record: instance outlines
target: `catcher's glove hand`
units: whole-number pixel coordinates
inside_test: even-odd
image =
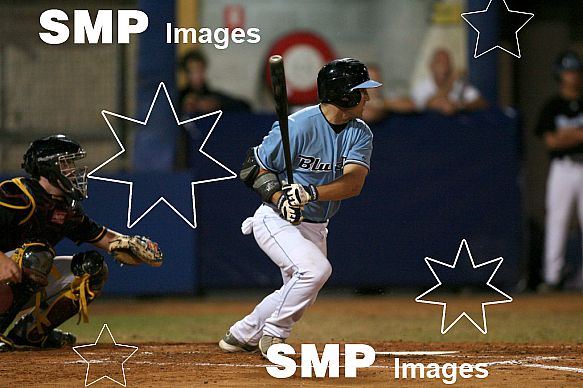
[[[129,265],[137,265],[143,263],[149,264],[151,266],[158,267],[162,265],[163,259],[163,254],[156,243],[151,241],[149,238],[141,236],[132,236],[132,237],[124,235],[110,242],[108,252],[117,261],[122,264]]]

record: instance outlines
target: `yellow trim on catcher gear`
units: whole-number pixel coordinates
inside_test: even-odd
[[[67,298],[79,302],[79,318],[76,324],[80,324],[82,318],[84,323],[87,323],[89,319],[88,310],[88,297],[91,302],[95,297],[95,293],[89,288],[90,274],[84,274],[83,276],[75,278],[71,284],[70,289],[62,293],[52,302],[48,308],[41,312],[40,307],[42,299],[41,291],[36,294],[36,299],[35,308],[33,311],[35,318],[35,323],[27,332],[27,339],[29,333],[36,328],[41,337],[44,333],[43,324],[50,327],[51,323],[47,317],[48,313],[50,312],[57,302],[64,298]]]
[[[13,209],[22,210],[29,208],[31,204],[30,203],[26,205],[21,206],[19,205],[14,205],[3,202],[0,201],[0,205]],[[15,178],[13,179],[4,181],[0,183],[0,188],[4,185],[10,182],[15,183],[18,187],[22,189],[22,188],[16,181],[23,178]],[[31,196],[27,194],[27,192],[25,194],[30,200]]]
[[[6,344],[12,348],[13,349],[15,348],[15,344],[8,338],[1,334],[0,335],[0,342],[2,342]]]
[[[24,210],[29,208],[31,209],[28,215],[24,219],[20,221],[18,225],[22,225],[30,219],[34,213],[36,209],[36,203],[32,195],[21,181],[24,178],[13,178],[15,179],[8,180],[0,183],[0,187],[5,184],[9,182],[15,183],[27,197],[30,201],[30,203],[26,205],[22,206],[17,205],[13,205],[0,201],[0,205],[9,208],[19,210]]]
[[[32,242],[28,243],[25,243],[21,246],[15,249],[13,255],[12,253],[11,259],[18,264],[21,269],[22,265],[23,255],[27,248],[31,246],[39,246],[47,249],[53,256],[53,257],[57,255],[54,249],[50,246],[44,243],[36,242]]]
[[[45,289],[44,289],[36,293],[35,300],[35,307],[32,313],[35,317],[35,323],[32,328],[28,331],[27,336],[28,340],[28,334],[32,329],[36,327],[40,336],[44,335],[44,330],[42,326],[44,324],[49,327],[51,323],[47,318],[47,314],[43,314],[41,312],[40,307],[42,300],[46,297],[46,293]],[[47,309],[47,313],[51,310]]]
[[[31,202],[31,210],[26,218],[19,222],[19,226],[25,223],[31,218],[34,213],[36,209],[36,203],[33,196],[32,195],[21,181],[22,178],[14,178],[12,181],[17,185],[30,200]]]
[[[86,273],[81,276],[76,276],[71,285],[70,290],[66,291],[63,296],[75,301],[79,301],[79,317],[77,323],[78,325],[80,323],[82,318],[84,323],[88,323],[88,297],[90,302],[92,300],[95,298],[95,294],[90,288],[89,283],[91,275]],[[78,291],[78,294],[75,292]]]
[[[102,227],[102,231],[95,237],[92,239],[85,241],[88,243],[93,243],[97,242],[102,239],[105,235],[108,229],[104,227]]]

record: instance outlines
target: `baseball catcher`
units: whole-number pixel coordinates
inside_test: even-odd
[[[79,320],[88,320],[88,306],[101,292],[107,277],[108,269],[103,257],[97,250],[76,253],[73,257],[57,256],[53,247],[65,237],[79,244],[86,242],[110,254],[122,264],[133,265],[144,263],[154,266],[160,266],[164,257],[157,245],[146,237],[136,236],[125,236],[99,225],[85,214],[79,202],[87,198],[87,167],[76,167],[76,161],[85,157],[85,151],[77,142],[63,135],[53,135],[33,141],[25,154],[22,166],[29,176],[11,179],[0,183],[0,352],[18,349],[58,348],[75,343],[76,339],[73,334],[61,331],[56,328],[70,318],[79,313]],[[33,309],[21,317],[7,333],[6,332],[21,311]]]
[[[248,150],[239,176],[241,180],[258,194],[263,202],[252,217],[245,220],[242,227],[243,233],[253,234],[259,246],[281,270],[283,285],[261,301],[251,313],[233,325],[218,344],[224,352],[251,352],[259,350],[265,356],[271,345],[284,342],[290,335],[293,326],[316,299],[319,291],[331,275],[332,268],[328,260],[326,243],[328,221],[338,211],[341,201],[359,195],[368,175],[372,150],[372,131],[361,119],[364,107],[369,97],[366,89],[380,87],[380,83],[370,79],[366,66],[358,60],[345,58],[331,61],[319,71],[317,81],[320,104],[305,108],[289,116],[289,130],[290,150],[294,184],[281,183],[286,176],[281,131],[278,121],[274,123],[270,132],[259,145]]]

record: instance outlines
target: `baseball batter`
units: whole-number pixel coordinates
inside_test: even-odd
[[[555,64],[555,75],[559,83],[559,93],[546,103],[541,113],[536,130],[538,135],[543,138],[551,157],[551,161],[546,190],[545,252],[544,257],[544,288],[560,289],[567,275],[564,270],[566,248],[570,222],[574,210],[578,213],[579,224],[583,228],[583,98],[581,94],[583,63],[576,53],[568,51],[559,56]]]
[[[320,104],[308,107],[289,116],[290,147],[294,184],[286,185],[284,154],[278,121],[274,123],[271,130],[260,145],[249,150],[240,173],[240,179],[260,195],[263,202],[254,215],[243,222],[242,229],[244,234],[253,234],[259,246],[281,270],[283,286],[263,299],[250,314],[234,324],[218,344],[226,352],[252,352],[258,349],[265,356],[270,345],[284,342],[289,336],[293,326],[316,299],[318,293],[331,274],[332,268],[327,258],[326,238],[328,222],[338,210],[342,200],[359,195],[369,171],[373,136],[368,126],[360,119],[365,105],[368,100],[367,88],[381,87],[380,83],[370,80],[366,66],[358,60],[346,58],[331,61],[319,71],[317,81]]]
[[[76,343],[75,335],[57,330],[58,326],[78,313],[87,321],[87,306],[100,294],[107,277],[108,270],[101,254],[94,250],[78,253],[71,257],[55,256],[54,246],[65,237],[79,244],[87,242],[110,253],[118,261],[125,264],[147,263],[156,266],[162,264],[162,254],[156,245],[146,238],[138,236],[128,237],[99,225],[87,216],[79,204],[87,195],[87,167],[76,167],[75,161],[85,157],[85,152],[77,142],[63,135],[54,135],[33,141],[24,156],[23,167],[30,177],[15,178],[0,183],[0,352],[23,349],[58,348]],[[20,312],[34,306],[32,310],[17,321],[9,332],[5,333]]]

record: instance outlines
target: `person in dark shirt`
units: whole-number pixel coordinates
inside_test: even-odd
[[[183,116],[193,115],[199,113],[206,113],[218,110],[229,111],[250,111],[250,106],[246,101],[228,95],[211,88],[210,87],[206,77],[206,72],[208,63],[206,57],[198,50],[192,50],[184,56],[181,62],[181,66],[186,74],[188,85],[180,91],[179,98],[181,110]]]
[[[536,129],[536,134],[543,139],[551,158],[550,171],[547,179],[546,198],[544,273],[544,288],[556,289],[561,288],[566,275],[564,268],[569,226],[573,210],[577,209],[580,224],[583,228],[583,100],[581,92],[583,63],[576,53],[567,50],[558,57],[555,66],[555,76],[559,83],[559,93],[545,104],[541,112]]]
[[[107,278],[107,267],[98,251],[81,252],[71,257],[55,256],[54,246],[65,237],[79,244],[86,242],[109,252],[111,242],[121,237],[121,234],[100,225],[87,216],[79,203],[87,197],[87,167],[76,167],[75,161],[85,157],[85,152],[77,142],[63,135],[54,135],[33,141],[24,156],[23,168],[30,176],[11,179],[0,183],[0,352],[24,348],[57,348],[76,343],[75,335],[57,330],[58,326],[78,313],[87,320],[87,305],[99,295]],[[5,332],[20,312],[33,306],[33,310],[22,317],[5,336]]]

